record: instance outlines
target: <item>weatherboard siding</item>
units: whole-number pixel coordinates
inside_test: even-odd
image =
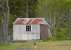
[[[13,25],[13,40],[29,40],[36,39],[40,39],[40,25],[31,25],[31,31],[27,32],[29,31],[26,31],[26,25]]]

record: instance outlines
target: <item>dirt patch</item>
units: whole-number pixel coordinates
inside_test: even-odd
[[[20,49],[16,49],[19,50],[33,50],[30,48],[18,48]]]

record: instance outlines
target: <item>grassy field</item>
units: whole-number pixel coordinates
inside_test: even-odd
[[[0,45],[0,50],[20,50],[24,48],[29,48],[33,50],[71,50],[71,41],[50,41],[46,42],[36,42],[36,49],[32,42],[28,42],[20,43],[11,43],[8,45]]]

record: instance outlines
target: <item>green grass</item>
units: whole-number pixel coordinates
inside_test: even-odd
[[[34,48],[34,46],[32,42],[28,42],[20,43],[11,43],[8,45],[0,45],[0,50],[16,50],[22,48],[32,48],[34,50],[71,50],[71,41],[50,41],[46,42],[36,42],[37,46],[36,44],[36,48]]]

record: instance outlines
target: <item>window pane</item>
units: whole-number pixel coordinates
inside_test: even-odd
[[[26,26],[26,31],[31,31],[31,26]]]

